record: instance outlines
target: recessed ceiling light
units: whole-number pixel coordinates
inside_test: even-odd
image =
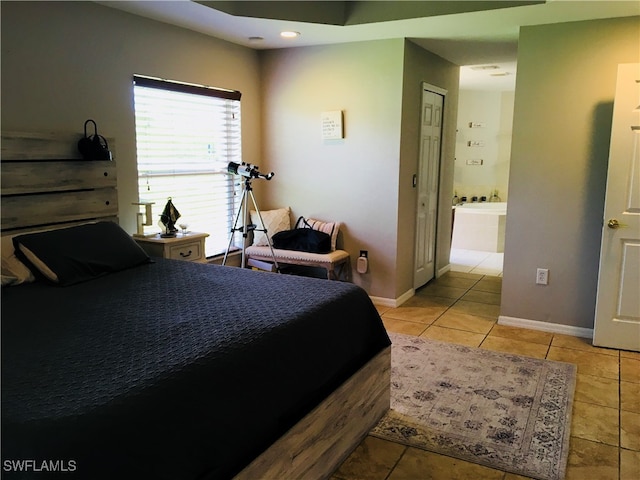
[[[263,41],[264,39],[263,37],[257,36],[252,36],[248,38],[248,39],[250,43],[259,43]]]
[[[509,72],[498,72],[496,73],[491,73],[490,76],[499,77],[511,75],[510,74]]]
[[[291,31],[283,31],[279,34],[284,38],[295,38],[299,36],[300,34],[299,32]]]

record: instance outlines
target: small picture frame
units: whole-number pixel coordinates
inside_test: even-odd
[[[321,117],[322,139],[326,140],[344,139],[343,120],[343,113],[340,109],[335,111],[330,111],[322,112]]]

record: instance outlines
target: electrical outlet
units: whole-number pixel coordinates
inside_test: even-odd
[[[543,285],[548,285],[548,280],[549,270],[547,269],[542,268],[538,268],[536,274],[536,284]]]

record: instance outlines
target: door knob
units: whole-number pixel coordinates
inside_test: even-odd
[[[625,224],[620,223],[617,219],[611,219],[607,221],[607,226],[612,229],[615,229],[627,227],[627,225]]]

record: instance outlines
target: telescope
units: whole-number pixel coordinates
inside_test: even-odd
[[[229,162],[227,168],[227,172],[232,174],[239,175],[249,178],[262,178],[266,180],[270,180],[275,175],[273,171],[268,174],[263,174],[259,172],[259,168],[258,166],[243,162],[241,164],[234,162]]]

